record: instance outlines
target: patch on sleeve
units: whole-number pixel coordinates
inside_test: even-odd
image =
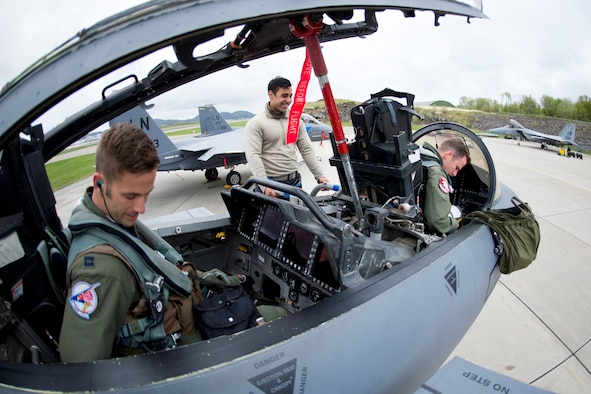
[[[85,282],[77,282],[72,288],[71,296],[69,302],[74,312],[79,316],[87,320],[90,320],[90,314],[96,310],[98,306],[98,297],[95,290],[101,283],[96,283],[92,285]]]
[[[442,191],[443,193],[448,194],[449,194],[450,190],[449,184],[446,178],[442,176],[441,176],[439,180],[439,187]]]

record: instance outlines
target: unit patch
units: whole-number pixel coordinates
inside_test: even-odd
[[[90,314],[96,310],[98,306],[98,297],[95,290],[101,283],[96,283],[92,285],[85,282],[77,282],[72,288],[72,294],[69,300],[69,302],[74,312],[79,316],[87,320],[90,320]]]
[[[439,180],[439,186],[443,193],[448,194],[449,194],[450,190],[449,184],[446,178],[446,177],[441,176]]]

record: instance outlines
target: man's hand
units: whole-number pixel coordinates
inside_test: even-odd
[[[320,177],[317,182],[320,184],[327,184],[331,182],[326,178],[324,177]]]
[[[273,189],[269,187],[265,187],[264,194],[271,197],[277,197],[277,194],[274,189]]]

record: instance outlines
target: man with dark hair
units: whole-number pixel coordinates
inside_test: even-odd
[[[470,153],[463,140],[454,136],[446,136],[437,149],[428,143],[424,144],[421,153],[422,164],[425,169],[424,174],[426,174],[425,185],[420,202],[427,231],[439,234],[448,234],[458,229],[458,220],[452,212],[452,206],[449,195],[452,191],[450,176],[455,177],[460,170],[470,162]]]
[[[174,249],[139,221],[138,216],[145,212],[146,200],[153,189],[159,160],[154,144],[144,131],[130,123],[119,123],[110,128],[101,138],[96,153],[96,171],[92,177],[93,186],[88,188],[80,202],[74,209],[68,226],[73,236],[68,257],[67,282],[69,290],[60,338],[60,353],[63,362],[80,362],[163,349],[174,346],[181,335],[196,333],[191,306],[202,301],[198,283],[191,280],[184,270],[196,274],[194,267],[183,264],[183,259]]]
[[[305,125],[300,121],[296,143],[286,144],[288,121],[288,109],[292,101],[292,88],[289,80],[282,77],[277,77],[268,82],[268,94],[269,100],[265,106],[265,110],[249,120],[244,130],[245,140],[245,151],[247,160],[252,170],[253,176],[266,178],[291,185],[301,187],[301,176],[298,171],[297,148],[308,167],[314,176],[318,183],[329,183],[328,179],[324,175],[321,167],[317,161],[314,148],[306,132]],[[264,193],[269,196],[278,197],[277,193],[270,188],[265,188]]]

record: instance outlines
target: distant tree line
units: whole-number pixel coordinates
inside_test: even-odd
[[[531,96],[521,96],[518,98],[513,98],[510,93],[506,92],[501,95],[501,102],[487,98],[477,98],[461,97],[458,108],[479,110],[492,113],[512,113],[545,116],[591,122],[591,100],[589,96],[585,95],[580,96],[576,102],[566,98],[554,98],[544,94],[539,102]]]

